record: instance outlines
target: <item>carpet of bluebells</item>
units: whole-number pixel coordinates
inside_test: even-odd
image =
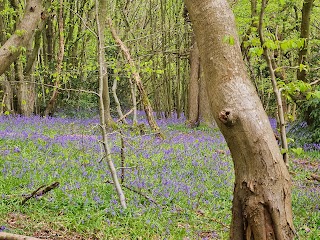
[[[141,135],[129,128],[112,132],[108,135],[114,161],[120,174],[121,150],[121,136],[124,143],[125,168],[124,183],[128,209],[122,210],[112,185],[107,182],[112,181],[101,147],[98,118],[83,119],[67,118],[53,118],[0,116],[0,231],[29,235],[53,239],[227,239],[231,217],[232,194],[234,177],[232,159],[223,137],[217,129],[201,126],[192,130],[185,126],[185,118],[174,118],[157,121],[166,136],[166,140],[160,140],[148,131]],[[304,150],[292,158],[290,165],[293,181],[293,200],[294,222],[298,233],[301,239],[320,239],[320,183],[309,178],[311,174],[319,174],[320,157],[318,144],[303,146]],[[60,183],[59,187],[42,196],[28,200],[27,204],[21,205],[21,200],[41,186],[56,182]],[[140,122],[146,124],[141,115]]]

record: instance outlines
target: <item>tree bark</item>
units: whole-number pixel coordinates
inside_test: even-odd
[[[5,43],[0,49],[0,75],[2,75],[7,69],[18,57],[21,53],[27,46],[31,38],[33,37],[34,33],[38,26],[40,21],[42,21],[45,19],[45,15],[41,0],[28,0],[26,6],[24,16],[17,28],[15,32]]]
[[[59,92],[58,89],[60,85],[61,73],[63,65],[64,51],[64,45],[65,47],[64,38],[64,34],[63,9],[63,0],[59,0],[59,15],[58,19],[59,37],[59,49],[57,62],[56,75],[53,92],[44,112],[44,115],[47,116],[52,115],[53,112],[55,107]]]
[[[303,4],[302,13],[301,29],[300,38],[302,38],[305,40],[303,48],[299,51],[299,59],[298,61],[299,65],[301,64],[305,65],[307,61],[308,45],[309,38],[310,32],[310,20],[312,9],[313,4],[313,0],[305,0]],[[303,68],[301,72],[298,68],[297,75],[297,79],[299,80],[306,81],[306,79],[307,71]]]
[[[104,66],[103,83],[103,96],[102,96],[104,104],[104,113],[106,121],[107,126],[112,126],[116,125],[112,118],[110,110],[110,96],[109,92],[108,75],[106,63],[105,58],[105,54],[103,51],[103,55],[99,56],[104,60],[100,63],[106,65]],[[103,0],[99,0],[99,11],[97,17],[97,22],[98,20],[101,28],[101,32],[99,32],[99,40],[104,47],[105,41],[104,32],[106,28],[107,14],[107,1]]]
[[[190,51],[190,76],[188,92],[188,124],[189,124],[191,128],[196,127],[199,125],[200,121],[199,116],[200,118],[199,107],[199,101],[200,71],[200,61],[199,50],[196,42],[193,36],[193,41],[192,39],[193,44]]]
[[[203,74],[203,70],[200,64],[200,77],[199,96],[199,109],[200,121],[207,125],[208,126],[212,127],[216,127],[216,124],[214,118],[210,109],[210,104],[207,91],[205,90],[207,89],[205,80]]]
[[[122,111],[120,102],[117,96],[117,80],[118,82],[117,78],[114,78],[112,89],[112,91],[115,102],[118,114],[120,119],[124,119],[120,121],[124,122],[123,123],[127,124],[127,122],[125,118],[122,116],[124,116]],[[118,74],[117,72],[116,74]]]
[[[192,22],[199,48],[201,61],[204,71],[204,75],[212,111],[218,125],[226,140],[233,158],[235,173],[235,182],[232,213],[232,221],[230,233],[230,240],[288,240],[294,237],[294,228],[292,220],[291,199],[291,182],[289,174],[280,152],[267,116],[253,85],[248,77],[242,57],[233,14],[226,0],[185,0]],[[234,40],[234,44],[226,43],[223,39],[227,36]]]
[[[110,149],[106,125],[107,127],[105,112],[105,102],[103,98],[104,96],[103,90],[105,87],[104,78],[106,74],[106,67],[104,55],[104,41],[103,43],[101,37],[103,34],[103,30],[104,30],[100,24],[100,19],[99,14],[101,14],[100,9],[102,6],[99,4],[103,1],[105,5],[106,4],[105,0],[96,0],[96,16],[97,22],[96,20],[98,35],[98,53],[99,75],[99,105],[100,125],[102,132],[102,137],[103,141],[102,142],[104,150],[105,155],[108,165],[113,181],[114,185],[120,201],[122,208],[127,209],[125,196],[122,189],[118,178],[116,169],[111,157],[111,149]]]

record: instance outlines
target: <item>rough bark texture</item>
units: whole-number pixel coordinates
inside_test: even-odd
[[[291,199],[291,180],[287,169],[280,152],[267,116],[256,92],[247,74],[242,58],[233,14],[226,0],[185,0],[193,25],[200,53],[201,62],[204,70],[204,75],[212,111],[217,123],[227,142],[233,158],[235,171],[235,181],[230,239],[235,240],[288,240],[294,238],[294,228],[292,220]],[[227,36],[234,39],[233,45],[222,40]]]
[[[42,0],[29,0],[26,5],[24,17],[19,24],[15,32],[5,43],[0,49],[0,75],[2,75],[6,70],[17,58],[20,54],[23,48],[25,48],[28,44],[39,24],[42,19],[45,19],[44,9],[42,5]]]

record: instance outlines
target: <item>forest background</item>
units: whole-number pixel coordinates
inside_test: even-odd
[[[114,30],[130,51],[134,64],[129,64],[105,23],[104,36],[104,53],[108,70],[107,93],[107,108],[114,116],[118,116],[117,106],[121,107],[122,111],[128,111],[138,104],[138,108],[142,109],[142,103],[136,95],[137,88],[132,73],[138,71],[151,104],[158,118],[169,117],[172,113],[185,114],[193,126],[200,118],[208,122],[212,120],[209,111],[205,88],[200,75],[196,74],[197,57],[194,45],[192,27],[182,1],[153,1],[111,1],[106,4],[102,23],[112,17]],[[62,109],[70,115],[85,109],[97,109],[97,96],[92,92],[98,92],[98,78],[96,14],[94,1],[85,1],[63,2],[53,1],[45,11],[45,18],[38,27],[31,39],[25,46],[11,46],[10,51],[22,53],[19,57],[1,77],[1,114],[20,114],[28,116],[33,114],[52,115],[58,109]],[[263,55],[264,46],[271,52],[272,67],[277,79],[277,87],[281,94],[285,119],[288,123],[299,118],[305,120],[309,125],[314,127],[312,141],[319,142],[319,100],[318,68],[319,63],[318,10],[317,1],[286,1],[269,1],[265,13],[263,22],[264,42],[261,46],[258,22],[260,6],[257,1],[235,1],[231,2],[238,26],[242,51],[251,78],[267,113],[273,117],[277,116],[277,103],[267,63]],[[17,1],[1,1],[1,11],[0,20],[2,45],[11,37],[24,33],[16,29],[23,16],[24,3]],[[232,44],[233,40],[226,37],[225,41]]]

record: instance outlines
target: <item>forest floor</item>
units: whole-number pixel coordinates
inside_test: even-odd
[[[99,128],[97,119],[46,118],[34,117],[27,118],[21,117],[1,116],[0,121],[0,231],[37,237],[45,239],[210,239],[227,239],[231,217],[232,194],[234,177],[232,159],[223,137],[217,129],[201,126],[192,130],[186,127],[183,119],[158,120],[158,122],[166,137],[165,141],[146,131],[141,135],[129,128],[123,129],[121,134],[115,130],[108,135],[112,152],[112,156],[121,177],[121,160],[125,161],[123,184],[128,207],[125,211],[121,208],[112,185],[108,183],[111,179],[99,142]],[[292,200],[295,226],[300,239],[320,239],[320,183],[311,178],[312,174],[320,175],[320,151],[303,151],[295,156],[291,155],[289,170],[293,179]],[[44,194],[27,200],[23,205],[21,202],[42,186],[48,186],[59,181],[59,186]]]

